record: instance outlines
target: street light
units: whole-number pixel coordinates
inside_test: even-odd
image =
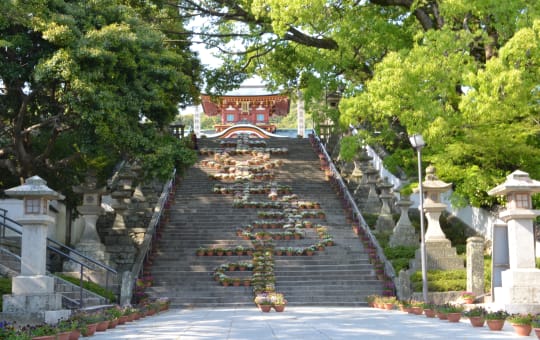
[[[422,282],[422,286],[423,300],[428,303],[428,291],[426,255],[426,249],[424,231],[424,197],[422,179],[421,151],[426,144],[421,134],[415,134],[409,138],[410,142],[413,147],[417,152],[418,164],[419,192],[420,200],[419,199],[420,221],[421,243],[421,260]]]

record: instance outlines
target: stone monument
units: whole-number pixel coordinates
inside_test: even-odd
[[[54,277],[47,275],[46,270],[47,248],[47,234],[48,226],[55,223],[55,218],[49,215],[49,200],[59,200],[65,197],[46,186],[46,182],[38,176],[34,176],[27,179],[23,185],[5,190],[5,193],[9,196],[22,198],[24,207],[23,215],[18,221],[22,226],[21,249],[21,268],[20,275],[12,278],[12,294],[3,296],[3,313],[8,313],[26,315],[31,314],[47,323],[56,323],[59,319],[69,317],[71,311],[62,309],[62,299],[60,294],[55,292]]]
[[[380,200],[382,201],[382,205],[380,209],[379,215],[377,219],[375,227],[377,232],[388,232],[393,230],[395,226],[394,219],[393,221],[392,211],[390,207],[390,201],[395,197],[391,192],[393,185],[382,181],[378,186],[381,192],[379,196]]]
[[[429,166],[426,170],[426,174],[425,181],[422,181],[425,201],[424,204],[424,211],[427,221],[427,229],[425,233],[426,259],[427,270],[435,269],[448,270],[464,268],[464,261],[458,256],[455,248],[451,246],[451,242],[446,237],[441,228],[439,220],[441,213],[446,209],[446,205],[440,202],[441,194],[449,190],[452,183],[446,183],[438,179],[435,173],[435,167]],[[420,251],[417,251],[414,267],[420,269]]]
[[[535,217],[540,215],[540,210],[532,210],[532,202],[531,195],[540,192],[540,182],[530,178],[528,173],[517,170],[507,176],[506,181],[492,189],[487,194],[494,196],[503,195],[507,198],[506,209],[500,212],[499,216],[507,225],[508,233],[509,269],[502,271],[501,276],[501,287],[495,287],[495,304],[511,313],[540,313],[540,270],[535,268],[535,241],[533,221]]]
[[[74,247],[78,252],[93,259],[106,264],[110,264],[109,255],[106,251],[106,247],[101,241],[96,228],[96,221],[103,211],[101,204],[101,196],[106,191],[104,187],[98,187],[96,176],[91,173],[87,174],[85,182],[78,186],[73,187],[74,193],[80,193],[84,196],[82,204],[76,208],[84,221],[84,227],[80,238]],[[64,271],[79,271],[80,265],[75,262],[69,261],[64,264]],[[78,259],[76,254],[71,254],[72,257],[76,258],[80,261],[84,261],[83,257]]]

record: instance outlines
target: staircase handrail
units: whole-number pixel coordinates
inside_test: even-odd
[[[319,150],[325,157],[334,178],[338,184],[339,188],[345,199],[347,204],[352,209],[353,217],[353,221],[355,218],[359,225],[364,231],[373,245],[380,260],[385,264],[384,269],[386,276],[394,280],[396,276],[395,271],[390,261],[388,261],[376,238],[371,231],[367,223],[363,217],[354,200],[335,165],[315,131],[313,131],[314,138],[317,143]]]
[[[94,259],[62,243],[47,237],[47,249],[63,257],[80,265],[80,300],[79,304],[81,308],[84,306],[83,295],[83,278],[84,268],[95,270],[95,267],[91,267],[88,263],[89,262],[100,268],[104,269],[106,272],[106,283],[105,288],[109,290],[109,273],[116,275],[117,271],[113,268]],[[2,230],[1,234],[3,239],[5,235],[5,227],[19,235],[22,235],[22,225],[16,221],[7,216],[7,210],[0,208],[1,214],[2,212],[0,223]],[[73,253],[87,262],[84,262],[72,256]],[[55,244],[58,248],[49,245],[49,243]],[[60,249],[62,249],[67,250],[65,252]]]
[[[171,174],[170,178],[165,185],[156,205],[154,212],[148,226],[141,246],[133,265],[131,272],[128,273],[129,277],[125,277],[121,280],[123,282],[120,301],[122,305],[129,304],[132,296],[134,287],[137,279],[141,277],[143,273],[143,263],[148,260],[149,252],[152,248],[152,244],[156,237],[156,233],[159,226],[167,203],[172,190],[175,186],[176,174],[176,169],[174,169]]]

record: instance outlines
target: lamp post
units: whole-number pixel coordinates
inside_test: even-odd
[[[421,253],[422,286],[423,300],[428,303],[428,290],[427,273],[426,252],[424,222],[424,197],[422,179],[422,173],[421,150],[426,144],[421,134],[415,134],[409,138],[410,142],[413,147],[417,151],[418,165],[419,191],[419,199],[420,221],[421,243],[420,247]]]

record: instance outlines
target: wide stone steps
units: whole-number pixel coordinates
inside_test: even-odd
[[[174,202],[169,211],[169,222],[161,228],[150,271],[154,279],[153,286],[146,290],[150,295],[156,297],[170,297],[172,306],[222,306],[253,305],[253,287],[224,287],[212,278],[213,271],[222,264],[245,262],[251,262],[252,258],[246,255],[218,256],[196,256],[196,250],[200,247],[215,247],[232,248],[237,246],[252,247],[254,242],[243,239],[235,234],[238,229],[260,219],[257,212],[271,209],[249,208],[240,209],[232,207],[234,196],[213,193],[214,184],[232,185],[232,182],[211,180],[208,176],[219,171],[204,166],[199,162],[186,171],[184,178],[179,181]],[[326,215],[324,219],[310,219],[313,223],[325,226],[334,239],[335,245],[316,252],[314,256],[274,256],[276,283],[277,290],[283,292],[291,305],[331,305],[354,306],[365,305],[366,295],[382,293],[382,282],[378,281],[360,242],[345,219],[341,202],[325,179],[324,172],[319,169],[319,160],[306,139],[268,139],[266,147],[288,147],[289,153],[285,155],[272,155],[271,160],[282,159],[283,165],[273,169],[276,176],[271,180],[277,184],[290,186],[299,199],[319,202]],[[304,229],[304,238],[297,240],[273,240],[275,247],[306,247],[320,241],[314,229]],[[219,140],[201,138],[199,147],[218,147]],[[252,271],[226,271],[230,277],[251,277]],[[267,194],[250,194],[249,201],[269,202]],[[255,228],[252,232],[263,231],[277,233],[283,230]],[[199,156],[199,160],[214,158],[206,155]],[[268,182],[256,181],[256,185]],[[243,160],[251,156],[242,156]]]

